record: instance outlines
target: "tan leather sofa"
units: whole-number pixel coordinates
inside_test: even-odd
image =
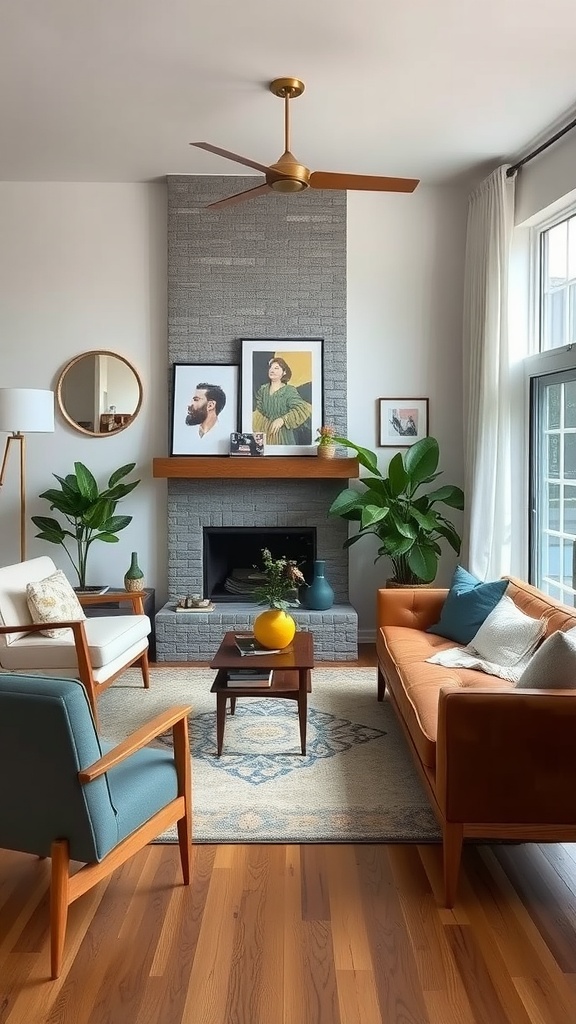
[[[380,589],[377,594],[378,700],[384,699],[385,689],[400,721],[443,832],[444,902],[450,908],[455,902],[463,839],[467,838],[549,842],[576,841],[576,690],[522,690],[505,681],[476,670],[447,668],[427,663],[425,659],[435,652],[455,646],[454,642],[424,631],[439,620],[447,589]],[[546,617],[546,636],[555,631],[576,627],[576,610],[565,607],[524,582],[510,577],[506,592],[520,609],[534,618]]]

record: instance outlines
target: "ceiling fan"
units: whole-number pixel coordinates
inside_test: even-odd
[[[317,189],[383,191],[412,193],[419,183],[419,179],[389,177],[374,175],[350,174],[334,172],[312,171],[298,162],[290,150],[290,117],[289,106],[290,100],[301,96],[305,88],[304,82],[296,78],[283,77],[273,80],[269,86],[271,93],[284,100],[284,152],[278,161],[268,166],[206,142],[195,142],[191,145],[263,172],[266,178],[265,183],[207,205],[213,209],[235,204],[271,191],[282,193],[301,192],[309,187]]]

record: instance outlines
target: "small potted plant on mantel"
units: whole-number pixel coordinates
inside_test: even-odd
[[[330,425],[325,425],[318,428],[316,441],[317,445],[317,454],[319,458],[331,459],[335,457],[336,450],[335,437],[336,432],[334,427]]]

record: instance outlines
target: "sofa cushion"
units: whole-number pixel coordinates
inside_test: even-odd
[[[484,582],[458,565],[452,577],[451,586],[441,612],[439,622],[428,627],[428,632],[442,636],[461,644],[468,644],[473,638],[484,621],[503,596],[508,584],[508,580],[499,580],[491,582]]]
[[[428,768],[435,769],[438,713],[438,702],[440,687],[458,689],[479,688],[510,689],[510,683],[470,669],[452,669],[428,663],[426,659],[436,652],[449,649],[452,643],[444,638],[432,636],[423,631],[397,626],[384,626],[379,629],[377,639],[378,660],[384,671],[388,687],[398,707],[422,762]]]
[[[545,618],[534,618],[521,611],[510,597],[504,596],[490,613],[468,645],[470,652],[479,654],[486,661],[502,666],[513,666],[530,656],[545,633],[546,623]]]
[[[566,632],[556,631],[547,638],[533,656],[517,684],[517,688],[548,689],[576,689],[576,628]]]
[[[106,616],[86,619],[84,624],[91,663],[95,670],[108,666],[119,658],[124,662],[124,657],[131,648],[146,648],[151,626],[148,616],[131,614],[124,616]],[[65,630],[66,635],[56,640],[47,640],[37,633],[25,635],[0,652],[0,663],[3,668],[15,671],[43,669],[48,671],[69,669],[77,672],[77,659],[74,638],[71,630]]]
[[[84,620],[86,616],[70,582],[61,570],[57,571],[39,581],[29,582],[26,586],[26,596],[28,607],[34,623],[51,623],[76,620]],[[43,635],[50,638],[57,638],[70,633],[70,629],[52,628],[39,631]]]

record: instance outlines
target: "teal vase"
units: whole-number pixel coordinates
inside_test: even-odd
[[[131,559],[131,564],[124,577],[124,585],[127,592],[134,592],[144,590],[144,574],[138,564],[138,559],[137,552],[132,552]]]
[[[329,609],[334,604],[334,592],[332,587],[324,575],[325,564],[325,560],[317,560],[313,562],[314,569],[314,573],[312,581],[309,587],[305,590],[303,603],[307,609],[321,611]]]

